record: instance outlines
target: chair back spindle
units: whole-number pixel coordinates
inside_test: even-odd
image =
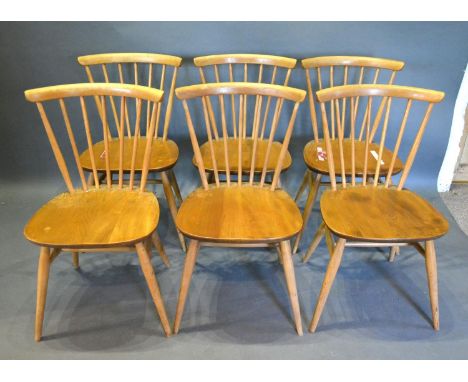
[[[262,175],[258,185],[264,187],[267,168],[274,168],[272,184],[268,185],[273,190],[277,187],[280,174],[287,151],[299,105],[305,97],[305,91],[280,85],[262,84],[247,82],[222,82],[187,86],[176,89],[176,95],[182,102],[187,121],[190,137],[194,151],[195,160],[200,174],[202,185],[205,189],[210,188],[205,168],[209,167],[213,169],[215,182],[213,187],[221,187],[220,175],[221,170],[226,177],[226,186],[233,186],[254,185],[254,174],[259,171]],[[292,110],[278,156],[269,160],[273,144],[279,144],[276,138],[278,129],[279,109],[284,102],[289,102],[293,104]],[[196,103],[203,112],[203,117],[210,155],[203,157],[198,138],[202,131],[196,131],[192,115],[197,115],[191,111],[196,108]],[[266,129],[267,138],[266,142],[260,142],[262,108],[265,103],[265,99],[271,99],[275,103],[274,114],[271,118],[272,122]],[[226,125],[225,103],[234,97],[237,107],[235,111],[237,125],[237,129],[229,132]],[[213,109],[214,120],[221,121],[222,130],[218,138],[213,134],[209,109],[209,100],[218,99],[220,107]],[[257,101],[254,108],[248,108],[244,100],[249,96]],[[238,146],[234,150],[229,149],[233,142]],[[237,181],[233,182],[232,175],[237,175]],[[260,150],[263,150],[263,156],[258,155]],[[234,155],[238,158],[230,158],[229,155]],[[244,182],[243,175],[248,176]],[[208,159],[213,163],[205,163]],[[263,158],[262,164],[258,158]],[[218,139],[220,144],[215,145]]]
[[[144,102],[150,106],[151,112],[147,137],[152,137],[155,131],[157,115],[160,103],[163,99],[163,91],[144,86],[115,83],[86,83],[84,84],[71,84],[45,87],[26,91],[25,96],[27,100],[36,104],[55,158],[62,176],[70,194],[79,190],[87,191],[94,189],[117,187],[121,190],[124,186],[124,157],[129,155],[132,159],[132,166],[130,170],[130,190],[134,189],[135,164],[137,156],[141,158],[143,163],[139,188],[141,192],[145,190],[152,147],[152,139],[144,137],[135,140],[133,147],[125,146],[124,123],[127,116],[127,99],[134,99],[136,104],[136,114],[134,131],[138,133],[141,129],[141,106]],[[118,123],[117,139],[108,135],[110,120],[115,120],[112,104],[114,105]],[[83,168],[90,170],[94,179],[94,187],[87,184]],[[99,182],[98,168],[105,168],[107,182],[103,185]],[[68,164],[65,158],[64,151],[71,147],[73,161]],[[73,184],[73,177],[72,173],[74,166],[81,185],[76,188]],[[76,103],[81,112],[74,116],[69,111],[69,106],[74,109],[72,103]],[[113,186],[111,182],[111,173],[117,173],[119,178],[117,186]],[[89,98],[94,99],[95,111],[89,108]],[[115,151],[110,150],[110,144],[117,144],[119,149]],[[65,126],[66,136],[62,131],[59,114]],[[79,153],[89,149],[90,155],[85,157]],[[102,154],[96,158],[94,150],[102,150]],[[94,111],[98,115],[97,122],[91,116]],[[77,134],[80,125],[84,133]],[[84,142],[77,138],[85,136]],[[101,148],[97,142],[103,143]],[[50,120],[56,120],[53,125]],[[115,152],[111,157],[110,152]]]
[[[402,158],[403,167],[397,187],[398,191],[403,188],[413,164],[434,105],[444,98],[444,92],[412,87],[389,85],[345,85],[336,87],[324,89],[317,92],[317,98],[319,102],[323,124],[323,133],[332,190],[337,190],[337,177],[341,177],[341,187],[345,188],[350,184],[346,175],[351,174],[351,187],[358,184],[356,179],[360,177],[362,186],[373,186],[390,187],[397,157]],[[337,127],[337,137],[333,139],[330,131],[331,105],[335,104],[335,110],[345,99],[350,106],[346,115],[351,122],[351,133],[354,133],[356,123],[360,120],[364,128],[364,133],[365,148],[364,152],[356,150],[354,134],[351,134],[351,150],[345,151],[344,146],[349,143],[349,139],[344,135],[340,120]],[[378,149],[372,150],[370,145],[374,127],[378,126],[383,116],[383,121],[378,145]],[[380,172],[383,165],[383,152],[387,146],[392,150],[391,160],[386,173]],[[382,112],[373,116],[369,111],[375,101],[383,105]],[[409,145],[410,149],[405,159],[401,149],[404,138]],[[359,99],[365,100],[367,106],[358,110],[355,106]],[[411,129],[414,134],[410,135],[407,125],[410,118],[416,129]],[[392,130],[396,139],[392,147],[388,138]],[[379,184],[379,177],[385,176],[385,182]],[[373,176],[372,183],[368,179],[368,174]],[[339,161],[334,160],[335,155],[339,155]],[[380,119],[376,126],[376,119]],[[358,174],[357,169],[363,172]]]

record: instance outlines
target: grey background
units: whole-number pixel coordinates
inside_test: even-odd
[[[0,23],[0,114],[1,118],[0,185],[0,358],[278,358],[373,359],[468,358],[467,238],[456,224],[435,190],[436,179],[447,144],[454,103],[468,58],[468,23],[346,23],[324,22],[302,23]],[[386,262],[387,253],[380,249],[347,249],[316,334],[299,337],[294,333],[283,275],[274,250],[203,249],[197,261],[180,334],[169,339],[164,338],[136,258],[135,254],[93,254],[81,256],[81,270],[73,271],[69,254],[61,255],[54,263],[51,271],[44,327],[44,341],[37,345],[33,340],[36,272],[38,248],[25,240],[22,233],[23,225],[41,205],[64,189],[35,107],[24,100],[24,89],[53,84],[86,81],[84,73],[75,61],[78,55],[116,51],[137,51],[175,54],[185,58],[177,85],[190,84],[199,80],[190,58],[197,55],[226,52],[254,52],[284,55],[299,58],[332,54],[352,54],[388,57],[406,61],[406,68],[397,77],[396,82],[446,91],[446,100],[436,107],[408,183],[427,198],[448,218],[451,225],[450,233],[437,241],[441,324],[440,333],[432,331],[424,261],[415,250],[405,248],[394,263]],[[172,264],[167,270],[156,255],[153,262],[171,322],[174,316],[184,256],[181,251],[164,197],[160,197],[161,215],[158,230]],[[303,265],[297,255],[294,259],[304,329],[308,327],[328,259],[326,246],[322,242],[310,262]],[[190,163],[191,151],[180,105],[176,103],[171,134],[180,146],[183,154],[175,169],[184,197],[198,185],[196,173]],[[295,192],[305,167],[302,160],[302,147],[311,138],[307,107],[302,105],[291,147],[295,163],[282,180],[285,187],[291,194]],[[317,202],[303,241],[303,247],[310,241],[321,219]],[[292,74],[291,85],[304,88],[303,72],[299,69]],[[158,185],[155,190],[159,197],[163,193]]]

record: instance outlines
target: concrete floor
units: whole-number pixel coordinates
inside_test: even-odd
[[[468,355],[468,290],[467,285],[468,263],[467,255],[468,241],[437,194],[428,195],[428,199],[450,219],[451,229],[447,236],[437,241],[439,280],[441,330],[435,333],[431,327],[430,309],[424,261],[414,249],[404,249],[394,263],[387,262],[387,251],[376,249],[347,249],[317,332],[298,337],[293,328],[282,269],[277,262],[275,252],[267,250],[238,250],[202,249],[193,278],[180,334],[169,339],[165,338],[134,254],[88,254],[81,257],[81,270],[76,271],[72,268],[70,255],[61,255],[52,266],[45,317],[43,342],[35,343],[33,338],[36,272],[38,248],[23,239],[22,229],[27,220],[40,205],[57,193],[62,185],[38,183],[2,184],[0,192],[0,339],[0,358],[15,359],[285,359],[466,359]],[[156,255],[153,262],[169,315],[173,320],[184,257],[179,248],[174,228],[170,220],[164,199],[160,197],[162,212],[159,230],[172,264],[167,270]],[[323,277],[328,255],[323,242],[308,264],[303,264],[295,257],[296,272],[304,329],[308,326]],[[308,243],[319,222],[317,204],[304,243]],[[181,182],[184,194],[193,188],[193,184]],[[296,185],[284,178],[290,192],[295,190]]]

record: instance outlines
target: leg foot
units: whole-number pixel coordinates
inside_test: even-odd
[[[176,314],[174,324],[174,333],[177,334],[179,330],[184,308],[187,296],[194,267],[198,253],[199,247],[200,246],[199,242],[195,240],[190,240],[189,247],[186,256],[180,287],[179,296],[176,310]]]
[[[282,255],[281,256],[283,260],[283,266],[289,297],[295,325],[298,335],[302,336],[303,334],[302,325],[299,302],[297,291],[294,269],[294,263],[293,265],[290,243],[289,241],[283,241],[280,243],[280,247]]]
[[[330,260],[326,271],[325,276],[315,309],[314,314],[309,327],[309,332],[315,332],[319,320],[322,313],[328,296],[330,291],[338,269],[340,265],[346,241],[345,239],[340,238],[337,243],[335,247],[333,255]]]
[[[49,274],[50,266],[50,249],[47,247],[41,247],[39,259],[37,281],[37,294],[36,307],[35,330],[35,341],[39,342],[41,340],[42,334],[43,323],[47,292]]]
[[[171,336],[171,330],[169,322],[167,316],[164,304],[153,268],[151,263],[149,254],[146,250],[145,244],[141,242],[136,244],[136,249],[142,270],[155,305],[156,309],[161,321],[162,326],[166,336]]]

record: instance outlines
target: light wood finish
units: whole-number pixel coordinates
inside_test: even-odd
[[[148,237],[156,229],[159,217],[159,209],[155,195],[149,192],[129,191],[124,189],[100,190],[93,189],[86,192],[63,193],[57,196],[44,205],[34,214],[25,227],[24,234],[29,241],[42,246],[78,248],[86,248],[122,246],[134,243]]]
[[[376,84],[380,82],[391,85],[394,81],[397,72],[403,69],[405,62],[394,60],[374,57],[356,56],[323,56],[309,58],[302,60],[302,65],[305,70],[308,95],[310,119],[312,127],[313,139],[305,146],[303,155],[307,168],[305,176],[310,171],[328,176],[328,157],[322,153],[326,152],[324,145],[323,137],[319,133],[319,122],[323,122],[317,109],[317,91],[321,91],[326,87],[355,84],[362,85],[369,82]],[[362,140],[366,120],[370,120],[373,112],[371,103],[366,105],[365,114],[361,123],[356,119],[359,109],[360,97],[355,97],[350,101],[346,99],[330,103],[329,113],[331,140],[331,148],[337,152],[333,157],[335,162],[334,166],[341,177],[351,176],[354,185],[356,177],[364,175],[364,167],[368,168],[366,175],[372,176],[377,167],[377,161],[372,157],[370,152],[380,148],[373,142],[374,136],[378,133],[379,127],[386,105],[383,99],[378,106],[374,123],[371,128],[370,143]],[[383,146],[383,164],[380,171],[385,173],[389,168],[394,175],[402,170],[400,158],[392,158],[393,153]],[[339,154],[339,148],[340,142],[338,134],[347,138],[342,141],[343,145],[343,158]],[[306,229],[310,215],[303,211],[304,229]],[[301,234],[295,241],[294,253],[298,250],[301,238]],[[297,201],[305,188],[302,184],[295,197]],[[342,162],[347,163],[346,167],[341,167]],[[367,162],[371,166],[363,166]],[[316,203],[314,198],[311,203]]]
[[[154,303],[166,336],[171,336],[171,330],[168,318],[166,312],[164,304],[153,268],[151,263],[149,254],[146,249],[142,242],[136,244],[136,249],[140,264]]]
[[[102,54],[97,54],[81,56],[77,59],[80,64],[85,66],[115,63],[115,64],[122,63],[142,63],[166,65],[180,67],[182,60],[180,57],[162,54],[148,53],[106,53]]]
[[[175,335],[179,332],[181,321],[190,284],[190,282],[198,253],[200,247],[199,242],[195,240],[191,240],[187,252],[182,275],[180,288],[173,330]]]
[[[144,86],[109,83],[78,83],[76,84],[66,84],[33,89],[25,91],[25,99],[31,102],[42,102],[72,97],[103,96],[128,97],[134,97],[153,102],[160,102],[163,97],[163,92],[156,89],[150,89]]]
[[[176,222],[176,227],[178,226],[176,221],[177,217],[177,208],[172,188],[170,183],[169,178],[166,172],[161,172],[161,176],[163,184],[163,188],[169,208],[172,219]],[[183,250],[186,251],[186,247],[185,240],[182,234],[178,228],[177,232],[179,239],[179,241]]]
[[[120,154],[120,138],[109,139],[108,150],[105,149],[105,142],[101,141],[93,145],[94,162],[98,172],[106,172],[106,158],[110,161],[109,166],[111,172],[117,172],[121,166],[126,174],[130,171],[132,164],[132,160],[135,161],[135,171],[141,171],[147,142],[148,138],[123,138],[123,163],[120,163],[121,158]],[[176,164],[179,155],[179,151],[175,142],[171,140],[163,140],[160,138],[152,138],[152,144],[151,155],[148,167],[149,171],[161,171],[172,168]],[[88,171],[92,171],[92,166],[89,149],[86,149],[80,156],[80,162],[82,167]],[[136,155],[133,159],[133,148],[136,140]]]
[[[438,290],[437,269],[435,247],[433,239],[426,242],[425,257],[429,291],[430,299],[433,321],[433,326],[435,330],[439,330],[439,318],[438,295]]]
[[[246,95],[258,95],[276,97],[282,98],[294,102],[302,102],[304,99],[306,94],[303,90],[280,85],[266,84],[243,82],[226,82],[224,83],[213,83],[193,85],[181,87],[176,89],[176,94],[179,99],[183,100],[187,100],[199,97],[206,96],[223,95],[227,94],[237,95],[241,94]]]
[[[170,262],[165,252],[165,250],[161,240],[157,232],[155,230],[151,236],[152,243],[158,252],[164,264],[169,268],[170,266]]]
[[[345,165],[345,172],[348,177],[353,173],[352,157],[354,152],[354,172],[355,176],[362,176],[364,171],[364,167],[366,148],[366,143],[362,141],[354,141],[354,151],[352,147],[353,143],[349,138],[342,141],[343,157]],[[309,169],[315,173],[328,175],[329,168],[327,161],[319,160],[318,150],[326,152],[325,141],[320,139],[318,143],[312,141],[308,142],[304,149],[304,160]],[[368,174],[375,174],[378,162],[372,154],[372,151],[378,155],[379,149],[379,145],[375,143],[369,143],[367,154],[367,170]],[[380,165],[379,173],[382,176],[386,175],[389,171],[393,155],[393,152],[383,146],[382,159],[384,163]],[[340,158],[340,149],[338,140],[331,140],[331,146],[333,153],[333,158]],[[392,173],[397,174],[402,171],[403,167],[401,159],[397,157],[393,166]],[[341,174],[341,160],[335,162],[335,168],[337,173]]]
[[[296,59],[284,57],[258,54],[222,54],[194,58],[194,65],[199,67],[200,81],[204,84],[210,82],[219,84],[226,82],[232,83],[236,82],[247,83],[256,81],[257,84],[281,84],[287,87],[291,73],[296,64]],[[230,138],[235,140],[242,136],[247,141],[243,148],[242,161],[245,165],[245,169],[241,173],[246,172],[253,166],[259,166],[257,160],[247,163],[245,158],[251,158],[257,150],[257,140],[261,156],[262,148],[266,148],[264,137],[267,129],[272,101],[272,95],[264,97],[257,95],[253,97],[256,104],[252,105],[254,114],[252,126],[247,126],[246,122],[249,99],[249,94],[241,95],[237,104],[234,94],[230,94],[230,99],[225,100],[223,96],[218,96],[218,106],[221,110],[221,124],[223,136],[228,136],[227,130],[231,128]],[[208,96],[204,102],[205,123],[209,125],[207,129],[207,134],[214,134],[214,151],[217,156],[217,148],[220,135],[218,131],[220,123],[215,119],[215,110],[216,102],[212,102]],[[238,150],[231,146],[231,139],[223,144],[228,146],[229,154],[226,152],[224,163],[232,162],[231,166],[224,169],[221,168],[217,171],[222,174],[237,166]],[[249,179],[251,183],[262,175],[258,172],[251,170]],[[211,171],[207,168],[214,182],[220,182],[216,171]],[[282,104],[277,104],[275,110],[275,114],[281,115]],[[274,167],[267,166],[267,173],[274,171]],[[279,146],[279,142],[273,142],[273,150]],[[249,136],[252,136],[250,148],[249,149]],[[236,68],[241,69],[241,73],[236,73]],[[226,101],[230,106],[230,110],[227,109]],[[228,119],[233,122],[228,126]],[[242,135],[238,132],[242,127]],[[226,113],[231,112],[231,118]],[[291,157],[288,151],[287,158]],[[238,172],[237,179],[241,176]],[[229,183],[230,174],[227,177]],[[204,144],[202,149],[208,145]],[[240,148],[243,145],[236,145]],[[236,109],[238,108],[239,116]]]
[[[292,259],[292,254],[290,245],[290,241],[280,241],[280,259],[283,266],[289,296],[293,314],[295,324],[298,335],[302,336],[303,334],[299,303],[295,278],[294,269],[294,265]]]
[[[329,261],[325,275],[316,305],[314,312],[313,317],[309,326],[309,331],[314,333],[316,329],[327,299],[335,278],[342,259],[343,254],[346,240],[342,238],[340,238]]]
[[[254,173],[261,173],[264,165],[268,147],[268,140],[257,140],[257,142],[251,139],[247,138],[242,142],[242,172],[250,174],[252,169],[252,162],[254,165]],[[218,171],[223,173],[227,171],[224,140],[215,140],[213,143],[215,162],[213,162],[209,141],[200,146],[201,153],[205,166],[205,171],[210,172],[214,172],[213,163],[216,163]],[[229,168],[234,168],[238,165],[239,155],[238,156],[239,140],[236,138],[228,138],[227,143],[228,152],[227,156],[229,161]],[[282,146],[280,142],[273,142],[271,146],[270,152],[266,166],[268,174],[274,172],[281,150]],[[288,170],[292,163],[291,155],[287,151],[286,157],[283,163],[282,171]],[[196,157],[191,160],[196,167]],[[252,158],[255,147],[255,160],[252,161]]]
[[[193,239],[216,242],[246,243],[263,242],[278,242],[288,239],[296,234],[302,227],[302,220],[298,208],[286,192],[282,190],[272,191],[268,188],[256,186],[230,186],[213,187],[206,190],[200,188],[190,194],[180,208],[177,217],[177,226],[183,234]]]
[[[269,55],[255,54],[220,54],[216,55],[212,55],[196,57],[194,59],[195,66],[200,67],[224,64],[259,64],[268,65],[286,68],[293,68],[296,66],[297,60],[293,58]]]
[[[279,188],[279,176],[288,158],[287,151],[298,108],[300,102],[294,102],[283,141],[278,147],[279,151],[277,155],[272,154],[272,148],[278,140],[275,136],[279,122],[280,109],[292,93],[299,95],[300,100],[304,98],[306,92],[279,86],[249,83],[217,83],[177,89],[176,94],[181,97],[194,153],[195,162],[200,175],[202,186],[191,193],[182,204],[177,215],[177,227],[183,234],[191,239],[185,262],[175,320],[174,332],[178,333],[191,276],[200,244],[207,245],[242,247],[259,246],[281,246],[281,254],[278,258],[283,265],[295,326],[298,334],[302,334],[301,321],[290,246],[288,239],[297,234],[302,227],[302,220],[297,206],[287,193]],[[197,102],[203,114],[208,141],[203,152],[198,141],[199,131],[195,129],[188,100],[192,105]],[[260,111],[265,96],[274,98],[271,119],[271,125],[262,138]],[[229,137],[224,99],[231,100],[231,96],[235,96],[237,126],[231,126],[236,133]],[[273,168],[271,185],[265,183],[266,173],[269,166]],[[216,120],[220,121],[221,129],[217,136],[213,127]],[[249,94],[256,107],[250,109],[246,101]],[[214,184],[209,184],[207,170],[212,170]],[[219,109],[212,108],[214,102],[209,102],[210,97],[219,101]],[[263,161],[257,162],[263,150],[262,145],[266,145]],[[253,181],[255,173],[260,174],[260,182]],[[227,178],[225,182],[220,181],[221,170]],[[248,78],[247,68],[244,66],[244,79]],[[217,118],[216,110],[221,113],[221,118]],[[230,157],[237,153],[237,161]],[[285,98],[276,98],[275,94]],[[230,179],[235,175],[238,179]]]
[[[47,247],[41,247],[40,251],[39,260],[37,280],[37,291],[36,308],[35,331],[35,341],[39,342],[41,340],[42,334],[44,315],[46,301],[48,282],[50,266],[50,249]]]
[[[122,173],[131,173],[133,168],[138,175],[143,168],[145,148],[151,136],[152,142],[151,158],[148,165],[148,172],[155,173],[170,170],[170,187],[181,202],[181,196],[178,184],[173,169],[177,162],[179,153],[177,145],[168,138],[174,100],[174,95],[178,71],[182,61],[180,57],[154,53],[105,53],[78,57],[78,61],[85,69],[89,81],[93,83],[99,75],[106,83],[113,81],[122,83],[131,83],[145,85],[149,88],[156,88],[165,93],[164,102],[156,109],[151,109],[149,103],[136,103],[134,114],[125,100],[119,105],[111,96],[110,103],[112,111],[113,130],[109,125],[109,150],[105,150],[105,140],[97,142],[93,150],[98,174],[103,172],[105,159],[111,161],[111,172],[117,167],[121,168]],[[89,171],[91,152],[87,150],[82,153],[80,158],[84,168]],[[150,122],[155,124],[154,131],[149,135]],[[136,176],[130,176],[129,183],[133,185]],[[106,176],[106,181],[113,181],[112,177]],[[101,108],[99,100],[96,100],[96,105]],[[125,76],[130,71],[134,75]],[[120,137],[126,135],[122,143]],[[181,247],[185,248],[181,240]],[[116,69],[111,72],[110,68]],[[175,216],[172,212],[171,217]]]
[[[80,267],[79,262],[79,252],[72,252],[72,260],[74,268],[77,269]]]
[[[114,154],[121,157],[114,162],[119,165],[111,170],[111,161],[108,155],[102,161],[106,182],[101,184],[102,177],[98,173],[96,165],[98,161],[93,150],[96,135],[100,131],[104,139],[102,145],[106,153],[110,153],[109,118],[113,113],[108,112],[107,106],[109,99],[120,98],[120,105],[124,105],[127,98],[135,100],[138,114],[139,107],[145,100],[151,113],[147,132],[151,138],[155,130],[155,121],[157,109],[163,93],[159,90],[133,85],[107,84],[80,84],[57,86],[26,91],[26,98],[36,104],[54,155],[68,191],[57,196],[41,207],[26,224],[24,231],[25,237],[30,241],[41,246],[39,261],[35,336],[36,342],[41,340],[48,279],[50,265],[61,252],[71,251],[74,268],[79,267],[79,252],[86,252],[126,250],[137,251],[143,271],[166,334],[170,335],[170,329],[149,256],[145,247],[150,243],[151,235],[158,241],[159,251],[164,261],[164,250],[155,232],[159,218],[159,205],[154,194],[145,191],[152,146],[148,139],[142,151],[142,160],[140,186],[134,189],[132,182],[129,186],[123,186],[123,171],[124,123],[119,124],[119,149],[114,150]],[[90,159],[91,182],[86,181],[78,153],[79,151],[72,122],[77,119],[68,113],[67,104],[75,101],[81,110],[81,124],[83,128]],[[52,123],[47,112],[52,106],[53,100],[58,102],[64,123]],[[89,115],[87,98],[92,98],[98,108],[99,122],[96,127]],[[67,145],[71,145],[74,160],[68,164],[62,152],[62,148]],[[74,164],[82,187],[73,185],[70,173],[73,169]],[[119,178],[117,186],[111,183],[111,172],[115,170]],[[134,160],[129,172],[131,179],[135,174]],[[55,134],[64,125],[68,134]],[[124,121],[125,108],[121,108],[120,122]],[[127,150],[133,150],[132,157],[136,156],[137,144]]]
[[[303,59],[301,62],[303,69],[336,66],[350,66],[374,68],[385,69],[394,71],[398,71],[402,70],[405,64],[401,61],[374,57],[356,56],[322,56],[318,57],[314,57]]]
[[[437,271],[434,244],[434,240],[447,233],[449,226],[447,220],[425,200],[412,191],[403,188],[418,150],[434,104],[442,100],[443,93],[430,90],[386,85],[353,85],[333,88],[318,92],[323,123],[323,130],[331,184],[331,189],[324,192],[320,204],[324,224],[326,228],[339,238],[326,272],[325,277],[310,326],[310,331],[315,331],[326,300],[340,263],[345,243],[349,246],[392,246],[391,261],[397,252],[397,246],[413,245],[425,258],[434,329],[438,331],[439,323],[437,284]],[[358,159],[355,152],[351,157],[344,155],[344,134],[340,133],[339,120],[337,139],[341,170],[337,169],[335,160],[336,150],[332,150],[332,142],[326,110],[325,101],[334,102],[336,106],[343,97],[350,98],[350,104],[354,105],[358,97],[367,97],[367,104],[380,101],[385,105],[384,120],[376,156],[377,165],[374,172],[369,171],[370,161],[369,157],[364,157],[362,178],[360,182],[354,175],[350,181],[344,173],[347,163],[352,162],[352,173],[358,175],[356,163]],[[383,174],[381,162],[383,157],[390,111],[390,107],[398,101],[407,107],[398,108],[404,111],[397,133],[397,138],[387,173]],[[401,176],[398,185],[392,186],[389,180],[396,169],[395,161],[403,139],[407,140],[410,147],[406,160],[402,160]],[[370,150],[373,123],[370,110],[363,110],[365,125],[364,131],[365,153]],[[414,103],[419,103],[421,107],[413,111],[416,128],[406,129],[409,112]],[[386,180],[383,184],[378,181],[382,174]],[[357,150],[354,140],[352,140],[351,150]],[[421,247],[420,241],[426,242],[425,250]],[[374,118],[380,118],[378,111]],[[337,177],[341,177],[341,182],[337,182]],[[412,137],[406,130],[412,131]]]

